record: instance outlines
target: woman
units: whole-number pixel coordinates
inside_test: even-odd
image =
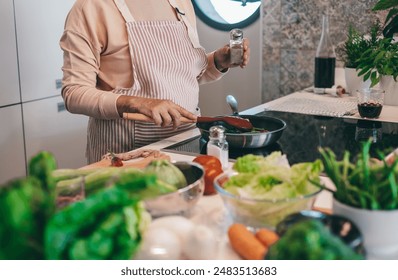
[[[200,113],[198,106],[199,84],[219,80],[226,72],[230,66],[228,45],[223,47],[207,55],[199,43],[196,27],[195,16],[191,1],[181,0],[77,0],[68,15],[65,25],[65,30],[60,42],[64,55],[62,95],[67,109],[72,113],[83,114],[89,116],[87,147],[88,163],[96,162],[109,151],[119,153],[128,151],[157,141],[192,128],[193,123],[180,123],[181,116],[193,122]],[[150,118],[150,122],[123,119],[123,113],[141,113]],[[250,54],[248,40],[244,39],[244,58],[240,66],[245,67],[249,61]]]

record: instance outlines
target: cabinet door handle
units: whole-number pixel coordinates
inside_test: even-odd
[[[57,103],[57,111],[60,112],[65,111],[66,109],[65,104],[64,102],[61,102]]]

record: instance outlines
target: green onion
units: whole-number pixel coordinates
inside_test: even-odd
[[[350,155],[348,151],[345,151],[342,161],[337,161],[335,153],[328,148],[320,148],[320,153],[322,157],[325,173],[335,185],[336,189],[333,193],[334,198],[342,203],[359,208],[374,210],[387,210],[398,209],[398,158],[389,166],[384,159],[384,154],[378,151],[378,155],[381,159],[380,163],[373,163],[370,154],[370,150],[372,143],[370,140],[362,144],[362,149],[356,162],[349,162]]]

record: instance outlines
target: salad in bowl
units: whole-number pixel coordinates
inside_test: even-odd
[[[217,177],[214,182],[214,186],[216,190],[222,198],[225,206],[230,214],[234,222],[242,223],[248,226],[256,228],[261,227],[267,227],[274,230],[277,224],[290,214],[304,210],[311,209],[317,195],[322,190],[315,184],[320,182],[319,175],[323,168],[323,166],[320,160],[290,165],[285,155],[278,151],[276,151],[265,157],[257,155],[249,154],[238,158],[234,164],[232,170],[225,172]]]

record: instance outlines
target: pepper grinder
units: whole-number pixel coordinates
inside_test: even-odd
[[[240,65],[243,59],[243,31],[239,29],[232,29],[230,32],[230,54],[231,64],[234,65]]]

